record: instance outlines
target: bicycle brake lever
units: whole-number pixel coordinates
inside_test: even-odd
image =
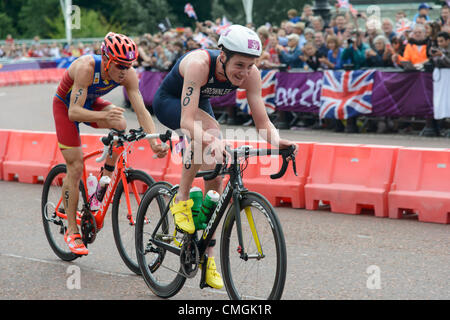
[[[295,176],[298,176],[296,168],[295,156],[293,154],[291,157],[293,168],[293,169]]]

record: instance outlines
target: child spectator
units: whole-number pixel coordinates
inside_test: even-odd
[[[295,23],[300,22],[300,17],[298,15],[298,11],[295,9],[291,9],[287,11],[287,15],[290,22]]]
[[[418,8],[418,13],[416,13],[413,19],[413,22],[416,23],[417,23],[417,18],[420,16],[424,17],[427,20],[425,21],[429,21],[430,19],[428,15],[429,14],[429,10],[432,9],[429,5],[425,3],[421,3]]]

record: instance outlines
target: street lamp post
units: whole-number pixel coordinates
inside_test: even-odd
[[[328,2],[328,0],[315,0],[314,3],[314,7],[313,9],[314,15],[317,15],[321,16],[323,20],[325,25],[328,25],[330,21],[331,13],[331,8]]]

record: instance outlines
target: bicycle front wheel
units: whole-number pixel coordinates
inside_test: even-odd
[[[63,217],[65,216],[64,206],[62,202],[62,189],[63,181],[66,175],[67,169],[65,164],[59,164],[52,168],[46,178],[43,188],[41,204],[42,219],[45,233],[50,246],[58,257],[65,261],[72,261],[80,256],[71,252],[64,240],[64,235],[67,229],[68,223],[67,218]],[[83,183],[80,180],[79,191],[79,199],[77,212],[81,212],[81,208],[86,201],[86,196]]]
[[[127,177],[128,195],[125,191],[123,181],[120,181],[116,190],[112,206],[112,225],[115,242],[119,253],[122,259],[129,269],[140,276],[140,271],[136,256],[135,243],[135,220],[139,205],[145,191],[155,182],[153,178],[143,171],[137,170],[130,170]]]
[[[173,218],[170,212],[164,217],[165,211],[171,198],[171,185],[165,182],[157,182],[146,192],[139,207],[136,222],[135,232],[136,246],[136,255],[142,275],[148,287],[159,297],[168,298],[173,296],[181,290],[187,278],[181,273],[180,260],[180,256],[158,244],[157,241],[166,243],[167,245],[179,249],[182,242],[181,234],[176,235]]]
[[[239,204],[241,225],[243,241],[243,248],[239,245],[234,203],[227,213],[222,231],[220,252],[221,256],[221,263],[225,286],[230,299],[266,299],[273,300],[281,298],[285,284],[287,265],[287,257],[284,237],[281,225],[272,206],[264,197],[256,193],[250,192],[245,194]],[[244,258],[238,253],[243,249]]]

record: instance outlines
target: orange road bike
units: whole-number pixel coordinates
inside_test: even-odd
[[[139,266],[135,255],[134,240],[134,228],[135,222],[134,218],[141,200],[142,194],[155,182],[153,178],[143,171],[131,168],[128,164],[128,154],[132,152],[132,146],[134,142],[145,138],[159,138],[163,144],[169,141],[171,146],[171,131],[168,130],[165,134],[146,134],[141,127],[139,130],[131,129],[127,135],[124,131],[111,130],[108,135],[101,138],[104,148],[84,155],[83,160],[85,165],[88,159],[101,155],[95,160],[101,163],[114,152],[120,154],[99,210],[91,211],[90,206],[91,198],[88,198],[87,185],[86,181],[87,177],[86,164],[83,169],[83,175],[79,185],[79,202],[77,210],[77,223],[80,227],[82,239],[86,246],[94,242],[97,233],[103,228],[104,220],[110,204],[112,203],[112,225],[115,242],[120,255],[127,267],[135,273],[140,274]],[[65,261],[71,261],[81,256],[71,252],[64,240],[64,235],[67,229],[68,222],[63,203],[62,192],[62,185],[67,171],[66,164],[58,164],[52,168],[47,176],[43,187],[41,209],[45,233],[51,247],[57,256]]]

